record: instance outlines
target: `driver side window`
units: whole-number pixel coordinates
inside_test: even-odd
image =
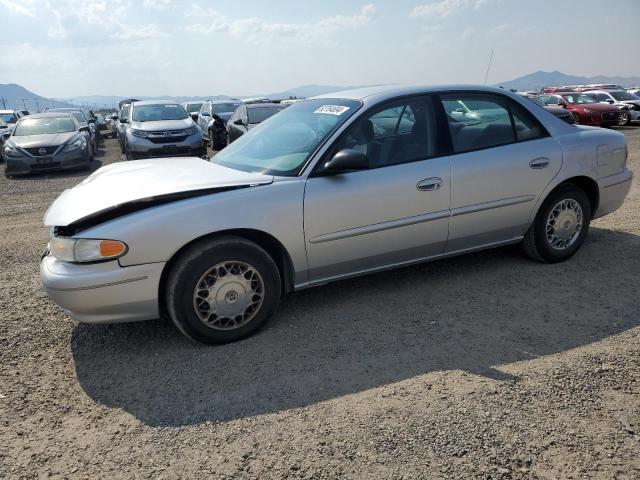
[[[437,140],[435,115],[432,101],[430,97],[415,97],[387,105],[369,114],[357,121],[349,128],[338,142],[333,152],[335,153],[343,149],[354,149],[366,154],[368,158],[371,169],[378,168],[426,159],[436,154],[437,150]]]

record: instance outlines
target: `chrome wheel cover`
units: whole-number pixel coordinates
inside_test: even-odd
[[[623,126],[627,124],[629,116],[629,113],[625,112],[622,112],[620,115],[618,125]]]
[[[242,261],[225,261],[217,264],[205,272],[200,278],[196,284],[193,295],[193,305],[198,318],[207,326],[216,330],[232,330],[242,327],[253,319],[260,309],[264,300],[264,283],[260,273],[252,266]]]
[[[547,218],[545,229],[547,242],[553,248],[557,250],[565,250],[575,243],[582,229],[583,221],[583,214],[582,209],[579,203],[572,199],[563,199],[552,208]]]

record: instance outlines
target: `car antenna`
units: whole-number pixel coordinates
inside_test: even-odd
[[[492,48],[490,58],[488,64],[484,79],[484,85],[488,84],[487,83],[488,76],[491,65],[492,59],[494,54],[494,50]]]

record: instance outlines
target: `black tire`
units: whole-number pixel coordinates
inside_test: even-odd
[[[218,136],[213,130],[209,130],[209,134],[210,144],[212,150],[217,151],[220,149],[220,143]]]
[[[574,113],[572,113],[572,117],[574,122],[574,124],[579,125],[580,123],[580,118],[578,114]]]
[[[588,233],[592,213],[590,201],[584,191],[572,184],[563,184],[553,191],[541,206],[532,225],[526,233],[522,243],[525,253],[532,259],[545,263],[557,263],[568,259],[579,249]],[[555,206],[564,200],[572,200],[578,203],[582,212],[581,228],[571,244],[561,249],[553,247],[547,237],[547,220]]]
[[[125,143],[124,151],[125,157],[127,161],[129,161],[133,160],[133,155],[126,144]]]
[[[182,333],[193,340],[208,344],[221,344],[236,341],[247,337],[255,332],[271,317],[278,307],[281,293],[281,278],[276,264],[266,251],[254,243],[240,237],[226,236],[198,242],[182,253],[176,260],[167,278],[165,290],[166,309],[173,322]],[[252,267],[261,277],[263,285],[263,298],[262,303],[247,322],[232,329],[224,330],[209,326],[199,317],[194,304],[194,293],[203,275],[215,266],[225,262],[242,262]]]

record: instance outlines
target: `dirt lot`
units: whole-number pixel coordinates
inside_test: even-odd
[[[275,319],[255,337],[227,346],[207,347],[191,343],[163,322],[98,326],[79,325],[65,316],[40,290],[38,262],[49,235],[41,220],[47,207],[61,191],[83,179],[83,173],[0,181],[0,478],[320,478],[397,479],[470,478],[639,479],[640,473],[640,182],[638,177],[623,209],[594,223],[586,244],[572,260],[558,265],[540,265],[525,258],[515,246],[347,281],[298,293],[286,299]],[[630,144],[632,169],[640,170],[640,127],[624,129]],[[121,160],[114,140],[107,140],[96,166]]]

